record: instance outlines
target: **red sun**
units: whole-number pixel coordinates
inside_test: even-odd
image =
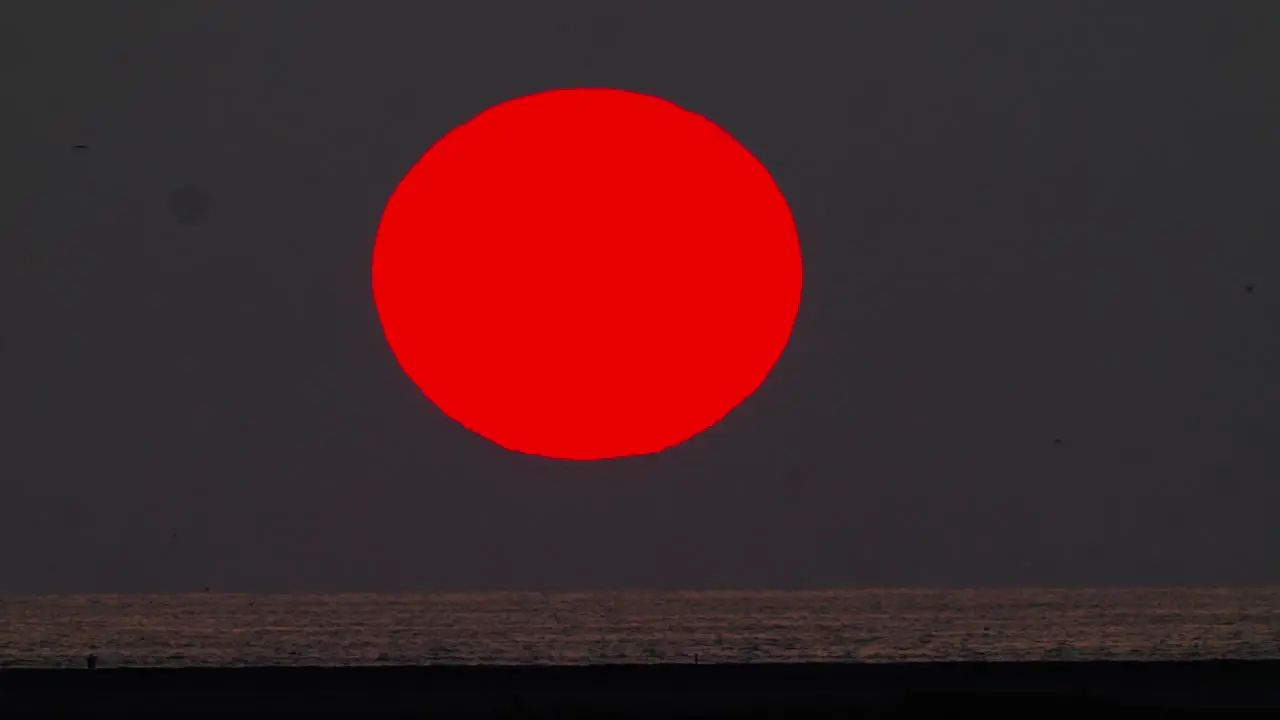
[[[682,443],[719,421],[757,389],[778,359],[790,336],[801,297],[802,269],[798,237],[787,203],[764,166],[726,132],[705,118],[658,98],[618,90],[576,89],[539,93],[494,106],[441,138],[406,175],[386,205],[374,248],[373,295],[389,345],[405,372],[431,401],[457,422],[507,449],[540,456],[585,460],[649,454]]]

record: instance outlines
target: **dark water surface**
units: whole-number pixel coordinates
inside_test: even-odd
[[[7,666],[79,666],[88,652],[98,653],[101,666],[370,665],[387,664],[551,664],[681,662],[743,662],[990,660],[1155,660],[1280,658],[1280,590],[1169,589],[1169,590],[889,590],[538,594],[502,593],[427,595],[272,595],[216,594],[131,596],[0,597],[0,664]]]

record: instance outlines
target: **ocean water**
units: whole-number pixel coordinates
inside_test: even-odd
[[[1280,658],[1280,590],[889,590],[550,594],[338,595],[197,594],[193,595],[20,597],[0,598],[0,666],[82,666],[85,654],[95,652],[103,666],[375,665],[380,664],[560,664],[691,662],[737,662],[1005,660]]]

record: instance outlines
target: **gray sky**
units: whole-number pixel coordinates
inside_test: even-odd
[[[613,2],[65,2],[26,0],[8,7],[0,35],[0,74],[6,102],[0,145],[0,399],[0,591],[415,590],[799,586],[1257,584],[1280,581],[1277,456],[1280,351],[1277,174],[1280,163],[1280,4],[1063,2]],[[804,298],[789,348],[759,391],[712,430],[660,455],[581,465],[508,453],[444,417],[398,368],[377,323],[368,276],[381,207],[406,170],[443,134],[489,106],[524,94],[569,86],[610,86],[658,95],[719,122],[770,168],[795,214],[806,264]]]

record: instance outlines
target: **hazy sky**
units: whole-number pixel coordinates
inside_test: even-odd
[[[1280,182],[1280,4],[1143,2],[385,2],[25,2],[8,7],[1,31],[0,236],[0,591],[419,590],[787,586],[1256,584],[1280,581],[1280,424],[1274,415],[1280,395]],[[720,123],[768,166],[794,211],[805,261],[805,292],[790,346],[761,389],[715,428],[663,454],[583,465],[513,454],[467,431],[432,406],[399,369],[380,331],[370,291],[371,250],[383,202],[433,141],[487,107],[528,93],[568,86],[609,86],[658,95]]]

